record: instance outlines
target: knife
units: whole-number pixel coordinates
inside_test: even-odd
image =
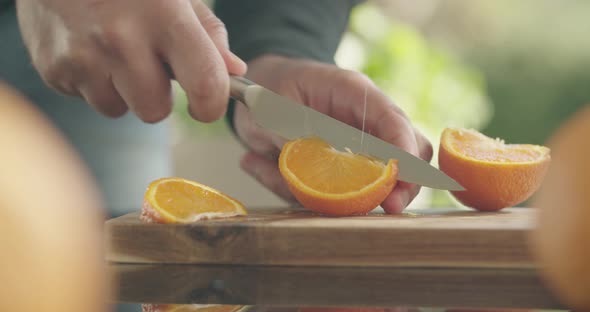
[[[313,135],[317,136],[328,142],[334,147],[340,150],[348,149],[354,152],[361,152],[361,145],[366,146],[367,151],[362,153],[376,157],[382,160],[397,159],[399,168],[398,179],[403,181],[437,189],[460,191],[464,189],[460,184],[425,161],[393,145],[327,115],[321,113],[309,107],[277,94],[242,77],[230,76],[230,96],[246,105],[255,122],[262,127],[270,130],[288,140]]]

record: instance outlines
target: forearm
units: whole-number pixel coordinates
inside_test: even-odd
[[[334,63],[333,57],[348,23],[349,14],[352,9],[361,0],[250,0],[246,1],[234,0],[217,0],[215,4],[215,11],[218,16],[226,25],[229,35],[230,46],[233,52],[247,62],[263,54],[274,54],[300,58],[307,58],[329,63]]]

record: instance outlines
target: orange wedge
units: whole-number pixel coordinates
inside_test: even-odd
[[[163,178],[154,181],[150,184],[145,194],[140,220],[150,223],[189,223],[205,219],[234,217],[247,214],[244,207],[240,202],[221,192],[212,188],[196,182],[180,178]]]
[[[453,196],[463,204],[481,211],[495,211],[518,204],[529,198],[540,186],[548,169],[550,161],[550,151],[548,147],[526,144],[506,144],[501,140],[488,137],[474,130],[462,129],[445,129],[441,137],[439,152],[439,166],[441,170],[461,184],[467,190],[452,192]]]
[[[286,143],[282,149],[279,159],[279,169],[290,190],[297,200],[306,208],[319,213],[331,216],[361,215],[366,214],[381,204],[396,184],[398,169],[396,160],[389,160],[386,164],[371,157],[336,150],[326,142],[317,137],[299,139]]]

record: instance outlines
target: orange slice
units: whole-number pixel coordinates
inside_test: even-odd
[[[242,215],[246,215],[247,213],[243,205],[238,201],[212,188],[193,181],[180,178],[163,178],[154,181],[150,184],[145,194],[140,220],[150,223],[189,223],[205,219],[220,218],[224,218]]]
[[[540,186],[548,169],[550,161],[550,151],[548,147],[526,144],[506,144],[501,140],[488,137],[474,130],[462,129],[445,129],[442,134],[439,152],[439,166],[441,170],[461,184],[467,190],[452,192],[453,196],[465,205],[483,211],[495,211],[518,204],[529,198]]]
[[[191,304],[142,304],[142,312],[197,312],[195,311],[204,312],[236,312],[243,308],[243,306],[237,305],[213,305]]]
[[[396,160],[389,160],[387,164],[370,157],[336,150],[324,141],[317,137],[299,139],[286,143],[282,149],[279,159],[279,169],[290,190],[297,200],[306,208],[326,215],[335,216],[360,215],[366,214],[381,204],[396,184],[398,169]]]

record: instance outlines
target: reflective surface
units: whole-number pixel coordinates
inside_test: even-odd
[[[119,287],[114,299],[117,311],[156,311],[243,312],[380,312],[406,311],[448,311],[565,310],[546,288],[533,269],[426,269],[321,267],[271,267],[164,265],[111,265],[112,269],[117,273]]]

